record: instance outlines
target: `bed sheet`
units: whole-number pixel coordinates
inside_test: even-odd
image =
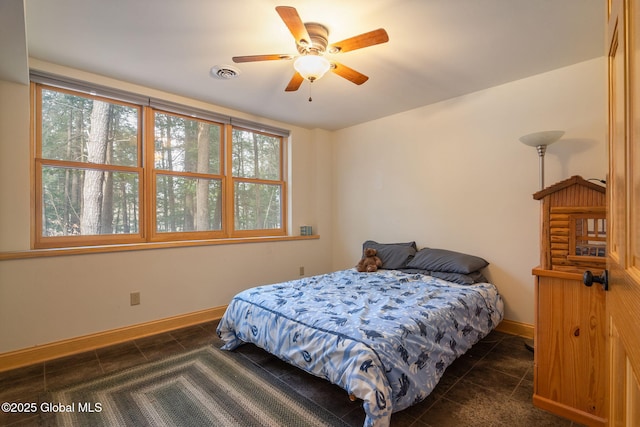
[[[408,274],[393,270],[380,270],[374,273],[359,273],[354,268],[277,284],[261,286],[243,291],[233,298],[219,324],[217,332],[225,344],[222,349],[232,350],[247,342],[253,343],[285,361],[336,384],[362,400],[366,415],[365,426],[388,426],[392,413],[406,408],[426,398],[436,385],[447,367],[474,344],[489,333],[503,319],[503,302],[495,286],[487,283],[464,286],[420,274]]]

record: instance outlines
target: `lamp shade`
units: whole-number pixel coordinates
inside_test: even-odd
[[[318,55],[309,54],[301,56],[294,62],[294,68],[302,77],[312,82],[320,78],[330,69],[331,65],[327,59]]]
[[[564,135],[565,131],[554,130],[552,131],[545,131],[537,132],[522,136],[519,139],[523,144],[537,148],[539,159],[539,170],[540,190],[544,189],[544,158],[547,146],[557,141]]]
[[[551,131],[544,131],[533,133],[520,137],[519,140],[526,145],[534,147],[550,145],[558,140],[563,136],[565,132],[557,130]]]

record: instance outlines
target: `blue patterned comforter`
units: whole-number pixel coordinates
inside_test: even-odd
[[[351,269],[282,283],[256,287],[237,294],[230,303],[218,326],[217,333],[225,342],[223,349],[231,351],[247,341],[253,343],[287,362],[338,385],[362,400],[366,415],[365,426],[388,426],[392,413],[406,408],[424,399],[434,389],[446,367],[492,330],[503,318],[503,302],[494,285],[485,283],[464,286],[420,274],[408,274],[393,270],[380,270],[375,273],[361,273]]]

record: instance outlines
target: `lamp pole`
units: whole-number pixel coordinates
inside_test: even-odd
[[[538,153],[539,159],[539,174],[540,190],[544,190],[544,158],[547,146],[548,145],[537,145],[536,148]]]
[[[518,139],[524,144],[530,146],[535,147],[537,151],[539,159],[539,178],[540,190],[544,190],[544,157],[546,152],[547,146],[557,141],[564,135],[564,131],[543,131],[522,136]],[[533,353],[535,350],[534,341],[526,339],[524,343],[525,347]]]

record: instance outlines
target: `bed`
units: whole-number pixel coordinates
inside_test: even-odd
[[[421,401],[432,391],[448,366],[474,344],[485,336],[503,319],[503,302],[494,284],[477,281],[475,266],[465,265],[465,273],[441,270],[461,269],[443,266],[439,252],[435,257],[439,270],[418,267],[433,267],[434,256],[431,251],[426,257],[402,244],[393,245],[403,245],[400,252],[413,252],[395,264],[392,256],[379,252],[383,261],[383,269],[373,273],[359,272],[354,268],[277,284],[260,286],[240,292],[231,301],[217,328],[217,333],[225,343],[223,349],[232,350],[247,342],[253,343],[289,363],[340,386],[353,396],[362,400],[366,417],[364,426],[388,426],[392,414]],[[393,257],[399,252],[395,247]]]

